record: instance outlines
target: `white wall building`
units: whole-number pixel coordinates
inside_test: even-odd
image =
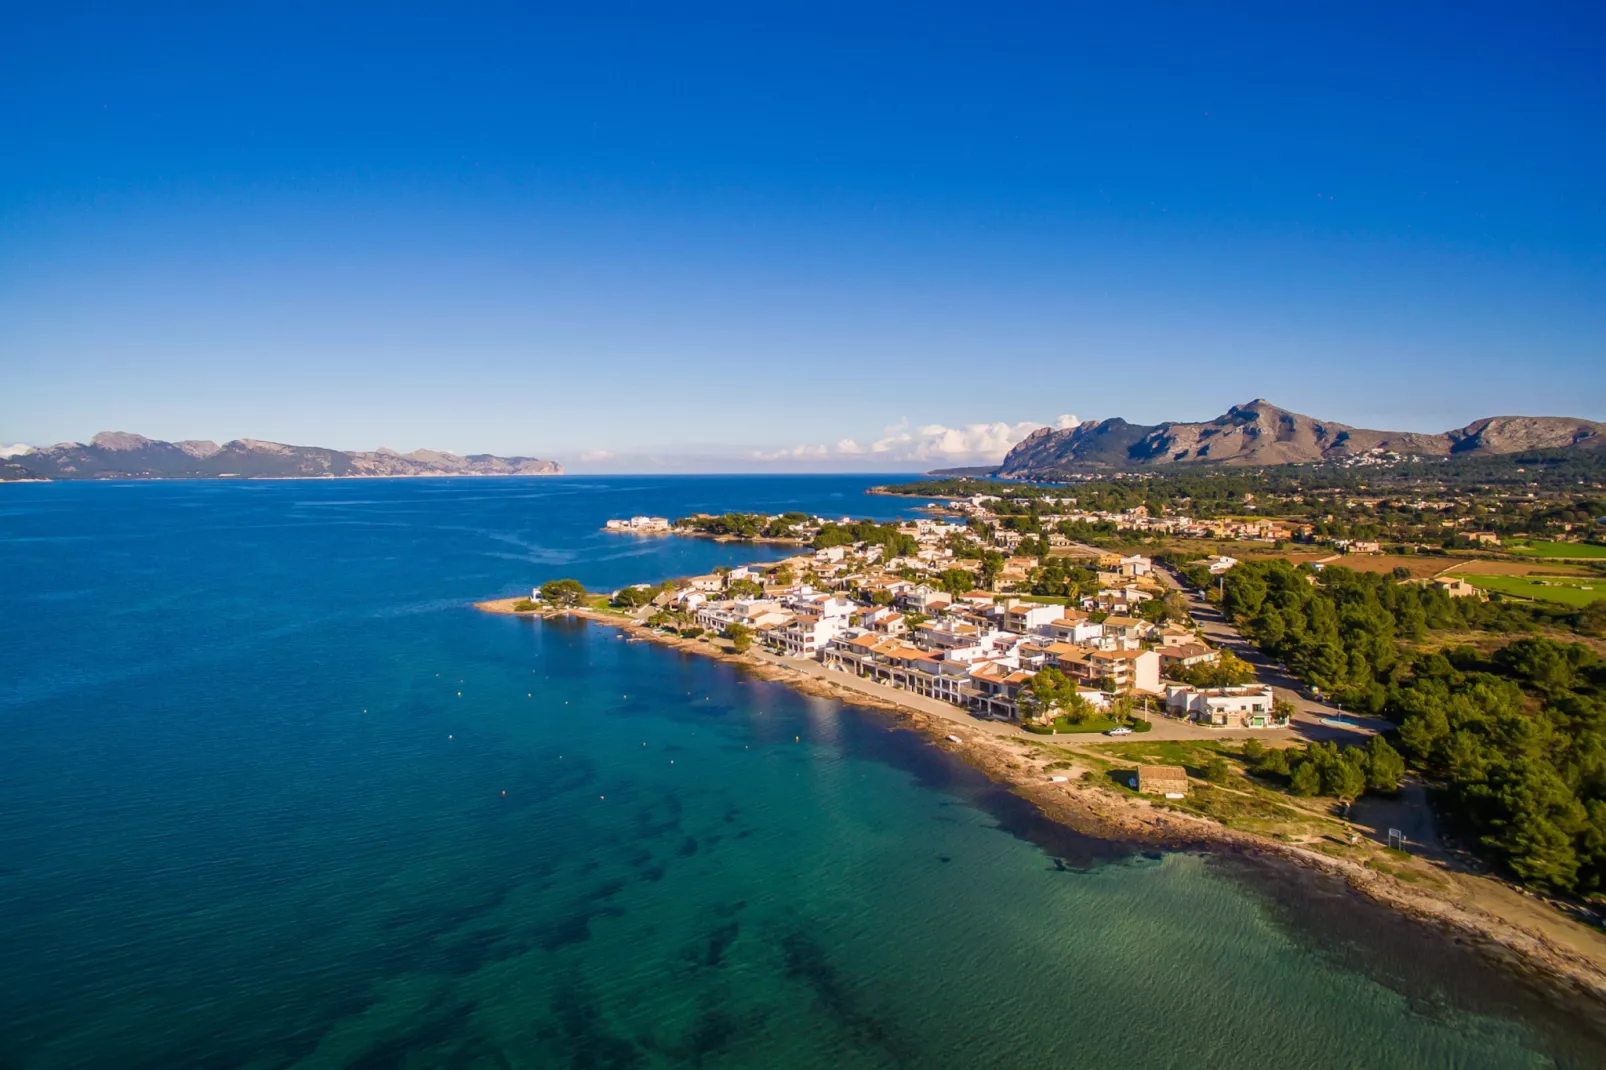
[[[1286,720],[1279,721],[1274,710],[1274,693],[1267,685],[1251,685],[1210,689],[1198,689],[1183,685],[1168,685],[1166,689],[1167,708],[1173,715],[1187,718],[1207,727],[1286,727]]]

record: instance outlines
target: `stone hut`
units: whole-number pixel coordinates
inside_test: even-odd
[[[1159,794],[1168,797],[1182,797],[1188,792],[1188,778],[1186,770],[1180,766],[1143,765],[1139,767],[1137,787],[1139,791],[1145,794]]]

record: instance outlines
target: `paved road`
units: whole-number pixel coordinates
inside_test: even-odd
[[[1288,738],[1356,744],[1389,726],[1385,721],[1344,713],[1333,707],[1303,698],[1296,692],[1297,682],[1280,671],[1223,619],[1221,613],[1165,570],[1155,570],[1162,582],[1183,591],[1202,632],[1215,644],[1229,650],[1255,667],[1260,679],[1273,685],[1275,695],[1293,703],[1297,711],[1288,729],[1205,728],[1155,712],[1148,716],[1153,728],[1140,738],[1157,740],[1196,739]],[[844,688],[949,720],[963,729],[999,736],[1016,736],[1036,740],[1052,738],[1022,731],[1017,725],[974,716],[968,710],[845,673],[826,669],[822,663],[809,659],[783,657],[755,646],[752,651],[754,657],[832,682]],[[1364,726],[1356,728],[1344,728],[1320,724],[1320,717],[1341,715]],[[1095,737],[1068,733],[1064,741],[1087,741]],[[647,606],[633,615],[643,622],[651,611]]]
[[[1271,685],[1276,697],[1292,704],[1296,711],[1289,728],[1300,737],[1319,741],[1362,742],[1367,737],[1392,727],[1386,720],[1343,711],[1339,707],[1309,698],[1299,692],[1300,682],[1262,653],[1230,624],[1219,609],[1207,601],[1201,592],[1189,588],[1167,569],[1156,568],[1155,573],[1162,583],[1182,592],[1202,633],[1213,645],[1229,651],[1251,665],[1261,681]],[[1321,718],[1339,718],[1356,723],[1357,728],[1343,728],[1322,724]]]
[[[1014,724],[974,716],[969,711],[942,701],[928,698],[884,684],[826,668],[821,662],[811,659],[784,657],[755,647],[751,652],[757,659],[792,669],[855,692],[894,703],[948,720],[963,729],[999,736],[1027,736]]]

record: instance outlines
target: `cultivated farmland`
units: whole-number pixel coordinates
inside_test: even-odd
[[[1567,577],[1527,577],[1466,574],[1462,577],[1472,585],[1488,591],[1580,608],[1598,599],[1606,599],[1606,578],[1586,579]]]
[[[1606,546],[1594,544],[1547,541],[1534,541],[1521,544],[1512,544],[1507,546],[1508,551],[1514,554],[1546,558],[1598,559],[1606,559]]]

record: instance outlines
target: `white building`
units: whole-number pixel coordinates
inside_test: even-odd
[[[671,529],[670,521],[666,518],[645,516],[632,516],[627,520],[611,519],[606,522],[605,530],[615,532],[640,533],[668,533]]]
[[[795,657],[815,658],[839,634],[847,629],[847,618],[842,616],[824,617],[807,613],[798,613],[790,621],[768,629],[762,633],[767,643],[785,655]]]
[[[1277,718],[1274,708],[1274,693],[1267,685],[1251,685],[1210,689],[1199,689],[1182,685],[1168,685],[1166,689],[1167,708],[1174,716],[1185,717],[1207,727],[1286,727],[1288,721]]]
[[[1016,634],[1026,634],[1047,626],[1060,618],[1063,612],[1063,607],[1057,604],[1046,604],[1023,602],[1010,606],[1004,611],[1001,623],[1004,629]]]

